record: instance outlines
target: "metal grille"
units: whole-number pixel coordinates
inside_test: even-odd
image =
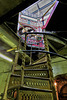
[[[52,93],[47,92],[43,92],[33,91],[27,91],[23,90],[22,92],[21,89],[19,93],[19,97],[20,99],[18,100],[53,100],[53,98]]]
[[[50,89],[50,84],[49,80],[45,80],[39,79],[35,78],[37,79],[29,78],[24,78],[24,85],[28,87],[36,88],[43,89]]]
[[[19,76],[11,76],[10,79],[9,83],[9,87],[11,87],[16,86],[21,84],[21,77]]]
[[[35,70],[25,70],[24,73],[25,76],[38,77],[44,78],[48,78],[49,77],[48,72],[48,70],[43,71],[39,70],[41,71]]]

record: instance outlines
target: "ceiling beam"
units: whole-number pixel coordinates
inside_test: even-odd
[[[49,42],[49,41],[48,39],[48,44],[57,54],[57,51],[55,47]]]
[[[16,47],[18,44],[19,37],[11,32],[6,26],[2,24],[0,27],[0,39],[10,46],[11,47]]]
[[[47,39],[51,40],[62,45],[66,45],[63,41],[55,37],[49,36],[47,36]]]

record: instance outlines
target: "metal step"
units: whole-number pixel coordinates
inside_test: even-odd
[[[14,72],[14,74],[21,75],[21,71],[23,70],[20,69],[15,69]]]
[[[7,94],[8,99],[12,100],[16,99],[14,97],[15,90],[17,92],[17,96],[16,100],[53,100],[52,90],[48,90],[40,89],[33,88],[22,86],[18,86],[20,87],[16,86],[18,87],[8,89]]]
[[[25,68],[24,73],[25,76],[38,77],[45,78],[49,78],[49,73],[48,69],[26,69]]]
[[[20,85],[21,83],[21,75],[11,74],[10,78],[9,85],[8,87]]]
[[[47,89],[50,90],[50,79],[48,78],[42,78],[34,77],[30,77],[24,76],[24,86],[35,88],[43,89]]]
[[[37,89],[33,88],[35,89],[31,88],[23,88],[21,87],[19,91],[19,100],[22,100],[20,99],[25,100],[53,100],[53,98],[52,91],[47,90]]]
[[[25,69],[46,69],[47,67],[47,61],[44,62],[35,64],[25,66]]]

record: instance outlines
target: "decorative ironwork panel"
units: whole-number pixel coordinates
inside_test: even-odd
[[[19,93],[19,100],[53,100],[53,96],[52,93],[46,92],[33,91],[29,90],[22,90],[24,91],[20,90]]]
[[[24,78],[24,85],[28,87],[36,88],[43,89],[50,89],[50,81],[46,79],[47,80],[35,78]]]
[[[10,78],[9,85],[10,86],[8,87],[17,86],[21,84],[21,77],[19,76],[13,76],[13,74]]]
[[[48,78],[49,76],[48,70],[24,70],[24,74],[25,76],[38,77],[44,78]]]
[[[19,100],[17,99],[18,97],[18,88],[12,88],[14,89],[9,89],[7,92],[7,97],[8,99],[6,100]]]

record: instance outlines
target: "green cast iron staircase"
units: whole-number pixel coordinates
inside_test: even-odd
[[[40,63],[28,66],[25,66],[24,71],[23,84],[22,81],[22,70],[24,69],[18,69],[14,70],[14,74],[11,75],[8,88],[8,92],[7,92],[9,100],[14,100],[12,99],[16,100],[14,99],[19,100],[53,100],[53,96],[50,84],[51,84],[50,82],[49,73],[48,73],[49,71],[47,67],[45,66],[46,62],[42,62],[44,63]],[[17,95],[15,98],[15,93],[17,93]]]
[[[7,99],[5,100],[57,100],[53,98],[54,94],[52,93],[54,93],[53,84],[53,79],[52,68],[50,62],[50,55],[48,54],[46,54],[44,58],[47,59],[43,62],[41,62],[30,65],[24,66],[25,62],[25,56],[23,52],[22,57],[22,64],[21,68],[14,68],[14,70],[10,77],[8,88],[7,93]],[[47,40],[46,36],[44,36],[45,50],[48,51],[49,51],[48,44],[47,45]],[[25,51],[26,49],[26,41],[24,45],[25,47]],[[17,55],[15,60],[16,60],[17,63],[17,57],[18,57]]]

